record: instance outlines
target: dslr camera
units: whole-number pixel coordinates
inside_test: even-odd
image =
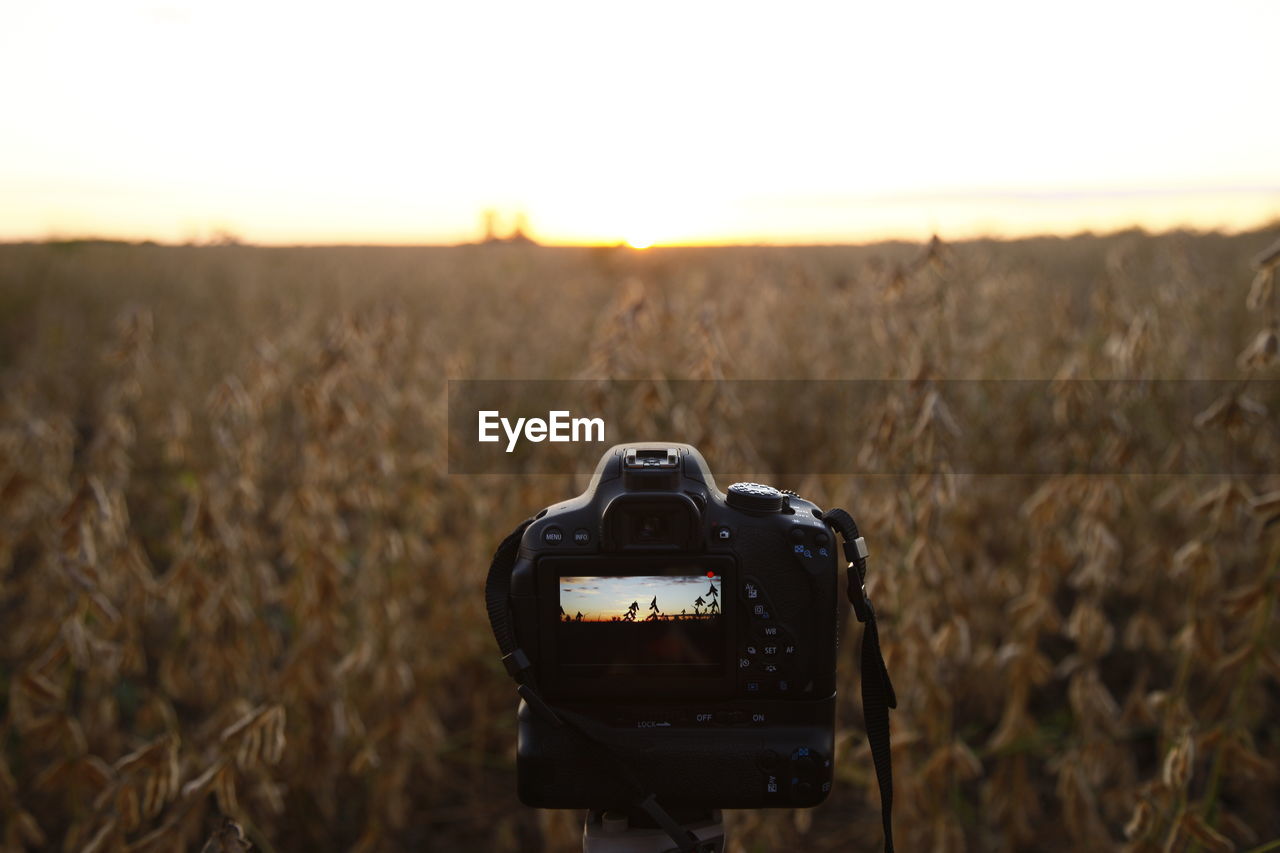
[[[686,444],[642,443],[615,446],[603,455],[584,494],[542,510],[507,546],[512,562],[506,594],[489,595],[490,614],[502,609],[507,624],[498,632],[509,671],[524,674],[518,718],[517,782],[520,800],[532,807],[606,809],[631,804],[637,783],[670,809],[816,806],[826,798],[832,784],[839,551],[820,508],[797,495],[759,484],[737,482],[721,493],[700,452]]]

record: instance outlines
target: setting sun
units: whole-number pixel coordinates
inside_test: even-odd
[[[649,248],[653,245],[653,241],[651,239],[635,237],[631,237],[626,240],[627,245],[634,249],[640,250]]]

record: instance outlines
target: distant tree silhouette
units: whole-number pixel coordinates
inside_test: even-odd
[[[531,243],[535,242],[528,236],[528,219],[526,213],[521,211],[516,214],[515,222],[512,234],[508,238],[508,242],[513,243]]]
[[[492,209],[487,209],[482,213],[484,236],[482,242],[487,245],[536,245],[536,241],[529,236],[528,216],[522,211],[516,212],[512,229],[508,236],[501,236],[498,231],[499,215],[497,211]]]
[[[694,600],[695,614],[701,614],[701,609],[705,604],[704,599],[700,596]]]

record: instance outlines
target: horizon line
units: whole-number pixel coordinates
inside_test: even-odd
[[[440,242],[423,241],[411,242],[287,242],[253,241],[231,234],[202,241],[190,239],[181,242],[156,239],[99,235],[51,235],[13,239],[0,237],[0,247],[21,246],[47,246],[65,244],[108,244],[138,247],[176,248],[330,249],[459,249],[463,248],[540,249],[617,249],[640,253],[663,249],[858,247],[897,243],[920,244],[936,239],[949,244],[973,242],[1015,242],[1042,239],[1106,238],[1133,232],[1155,237],[1182,234],[1237,236],[1280,228],[1280,214],[1251,226],[1226,226],[1202,227],[1187,224],[1154,229],[1137,223],[1106,229],[1083,228],[1067,231],[1039,231],[1022,234],[974,233],[948,238],[940,234],[946,229],[934,229],[930,237],[891,235],[872,238],[793,240],[785,238],[763,238],[726,241],[681,241],[659,242],[643,247],[633,246],[624,240],[604,241],[561,241],[530,238],[522,240],[499,239]]]

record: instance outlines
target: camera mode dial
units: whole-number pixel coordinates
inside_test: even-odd
[[[780,512],[783,505],[783,494],[775,488],[767,485],[745,482],[731,484],[727,489],[727,503],[734,508],[751,512]]]

